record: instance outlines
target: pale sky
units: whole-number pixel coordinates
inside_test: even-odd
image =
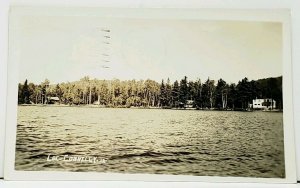
[[[187,76],[189,80],[195,80],[199,78],[204,81],[209,77],[216,80],[221,78],[230,83],[236,83],[243,78],[255,79],[278,76],[282,75],[282,27],[281,23],[259,22],[220,21],[145,19],[106,19],[94,17],[60,17],[26,16],[21,19],[19,34],[20,68],[19,80],[22,84],[26,80],[39,84],[47,78],[52,83],[58,83],[77,80],[85,76],[101,79],[111,79],[116,78],[121,80],[136,79],[152,79],[158,81],[169,78],[172,82]],[[105,39],[102,28],[110,29],[110,39]],[[105,40],[111,44],[104,44]],[[102,55],[107,53],[109,56]]]

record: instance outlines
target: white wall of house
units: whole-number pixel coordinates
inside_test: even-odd
[[[253,109],[265,109],[272,108],[272,109],[276,108],[276,101],[272,99],[254,99],[253,102]]]

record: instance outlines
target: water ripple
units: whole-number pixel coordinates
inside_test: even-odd
[[[151,109],[119,109],[97,108],[80,108],[72,107],[66,108],[52,107],[19,106],[18,111],[17,140],[16,147],[16,160],[15,164],[16,170],[45,171],[75,171],[84,172],[88,171],[130,173],[141,173],[174,174],[208,176],[233,176],[279,178],[285,177],[285,170],[284,161],[282,113],[254,112],[249,113],[239,112],[205,111],[191,111]],[[61,161],[57,162],[47,162],[46,160],[49,154],[56,155],[65,155],[96,156],[108,159],[106,164],[69,163]]]

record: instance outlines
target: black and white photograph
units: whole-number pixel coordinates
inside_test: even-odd
[[[14,26],[10,31],[14,37],[10,43],[13,62],[18,69],[13,78],[18,81],[9,85],[18,91],[13,96],[17,102],[15,106],[16,120],[15,128],[13,168],[17,172],[84,172],[130,174],[172,175],[220,177],[270,178],[283,179],[287,178],[285,147],[285,131],[289,131],[283,120],[287,111],[284,98],[284,78],[289,78],[289,74],[284,76],[285,42],[283,23],[278,21],[269,21],[233,19],[200,19],[185,17],[179,19],[166,16],[138,17],[131,16],[125,17],[111,16],[54,14],[44,15],[28,14],[24,16],[13,17]]]

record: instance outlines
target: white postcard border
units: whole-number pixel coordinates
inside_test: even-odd
[[[196,181],[219,182],[259,182],[282,183],[296,183],[295,145],[294,140],[293,112],[292,89],[292,66],[291,62],[290,13],[289,9],[267,10],[245,10],[211,9],[128,9],[92,8],[34,7],[12,7],[10,11],[9,53],[8,74],[7,116],[6,129],[6,144],[4,178],[8,180],[126,180],[149,181]],[[283,23],[283,82],[284,118],[284,145],[286,178],[258,178],[236,177],[224,177],[173,175],[127,174],[111,173],[85,172],[57,172],[41,171],[37,172],[29,171],[14,171],[16,135],[17,116],[18,70],[18,52],[15,47],[16,43],[17,33],[18,17],[26,15],[54,15],[83,16],[95,16],[119,18],[141,18],[188,19],[217,20],[263,21],[269,22],[271,21]]]

